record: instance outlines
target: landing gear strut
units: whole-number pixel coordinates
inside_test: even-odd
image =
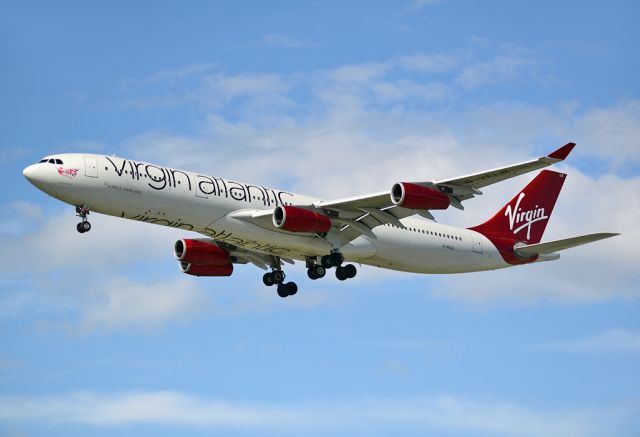
[[[306,261],[307,273],[308,277],[313,280],[319,279],[325,276],[326,272],[326,268],[321,264],[316,264],[316,257],[308,257]]]
[[[283,298],[295,295],[298,290],[297,284],[293,282],[284,283],[286,276],[284,272],[278,268],[273,268],[272,272],[265,273],[263,276],[263,282],[266,286],[270,286],[277,285],[277,294]]]
[[[77,230],[79,233],[83,233],[87,232],[91,230],[91,225],[87,218],[89,214],[89,210],[88,206],[83,204],[84,205],[76,206],[76,215],[81,218],[81,222],[77,224]]]

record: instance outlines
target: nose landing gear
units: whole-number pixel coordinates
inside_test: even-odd
[[[88,206],[83,204],[84,205],[76,206],[76,215],[81,218],[82,222],[78,223],[76,228],[79,233],[83,233],[87,232],[91,230],[91,225],[87,218],[90,212]]]

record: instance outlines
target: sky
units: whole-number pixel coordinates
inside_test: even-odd
[[[640,57],[640,3],[631,1],[468,1],[462,0],[275,2],[69,2],[3,1],[0,16],[0,170],[0,437],[92,435],[268,435],[627,436],[640,434],[640,278],[636,250],[640,243]],[[262,270],[239,265],[231,278],[193,278],[180,273],[172,254],[173,241],[195,234],[94,214],[91,233],[78,235],[73,208],[38,191],[22,177],[22,169],[47,154],[69,152],[112,154],[332,199],[387,190],[397,181],[447,178],[543,156],[570,141],[578,144],[567,160],[553,168],[569,174],[544,237],[548,240],[595,232],[622,232],[622,236],[563,252],[560,260],[498,271],[444,276],[407,274],[363,266],[355,279],[341,283],[332,276],[310,282],[301,264],[286,271],[301,289],[295,297],[282,299],[261,283]],[[439,222],[467,227],[485,221],[534,176],[527,175],[486,188],[462,210],[434,213]]]

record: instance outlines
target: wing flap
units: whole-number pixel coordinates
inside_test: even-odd
[[[596,233],[547,242],[528,245],[521,245],[514,248],[516,255],[523,257],[529,257],[537,255],[547,255],[562,250],[597,241],[619,235],[618,233]]]

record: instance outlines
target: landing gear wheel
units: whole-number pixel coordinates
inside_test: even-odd
[[[276,270],[271,273],[274,283],[278,284],[282,284],[285,278],[284,272],[283,272],[280,270]]]
[[[290,282],[284,285],[287,287],[287,291],[289,296],[292,296],[296,294],[298,290],[297,284],[294,282]]]
[[[355,277],[357,273],[357,269],[356,268],[353,264],[348,264],[344,266],[343,265],[342,269],[345,275],[350,279]]]
[[[263,276],[263,281],[264,285],[269,286],[273,286],[275,283],[272,273],[268,272],[270,273],[265,273]]]
[[[277,288],[277,294],[282,298],[284,298],[288,296],[292,296],[296,294],[298,290],[297,284],[294,282],[291,282],[283,284],[279,284]]]
[[[339,267],[336,268],[336,272],[335,273],[337,279],[341,281],[348,279],[347,272],[346,272],[344,267],[339,266]]]
[[[287,288],[284,284],[280,284],[277,288],[277,293],[281,298],[285,298],[289,295],[288,292]]]
[[[87,232],[91,230],[91,224],[87,221],[87,217],[89,214],[89,210],[88,206],[83,204],[84,205],[76,206],[75,211],[76,209],[76,215],[81,218],[81,222],[77,224],[77,230],[79,233],[83,233]]]
[[[328,256],[329,258],[329,262],[330,262],[332,266],[339,267],[342,263],[344,260],[344,258],[342,254],[338,252],[333,252]]]
[[[307,271],[308,277],[313,280],[315,280],[324,277],[326,273],[326,268],[321,265],[314,265],[310,267],[309,267]]]

